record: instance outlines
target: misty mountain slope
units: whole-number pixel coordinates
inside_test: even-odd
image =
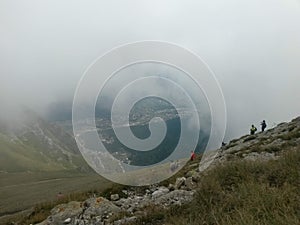
[[[175,176],[158,184],[140,188],[118,186],[108,191],[109,195],[94,196],[82,202],[76,201],[58,205],[49,212],[49,217],[39,225],[56,224],[85,224],[89,225],[96,224],[126,225],[153,224],[189,224],[193,225],[206,224],[220,224],[224,225],[231,224],[300,224],[299,204],[300,188],[300,116],[288,123],[283,123],[272,129],[252,135],[247,135],[232,141],[226,146],[219,149],[214,161],[207,170],[201,172],[201,167],[199,168],[200,157],[195,161],[191,161]],[[27,222],[38,222],[40,218],[31,217]]]
[[[9,124],[2,122],[0,129],[0,171],[9,172],[34,171],[47,171],[60,170],[81,169],[88,168],[79,151],[73,137],[58,126],[48,123],[30,111],[25,111],[21,120],[15,123],[9,123]]]

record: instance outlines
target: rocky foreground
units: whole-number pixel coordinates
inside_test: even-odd
[[[190,164],[185,169],[183,176],[179,177],[173,182],[155,185],[141,189],[135,188],[125,188],[118,193],[112,193],[109,199],[99,196],[95,196],[82,202],[75,201],[59,205],[51,210],[51,215],[44,221],[39,224],[44,225],[51,224],[55,225],[62,224],[86,225],[93,224],[110,224],[117,225],[133,223],[146,214],[146,211],[149,207],[158,205],[164,208],[169,208],[173,206],[187,204],[192,201],[197,189],[201,182],[201,177],[206,176],[206,172],[216,167],[229,161],[243,160],[252,161],[262,161],[277,160],[286,151],[293,151],[299,149],[300,143],[300,116],[289,123],[283,123],[272,129],[266,131],[266,132],[253,135],[247,135],[239,139],[233,140],[213,154],[214,158],[209,158],[198,166],[198,163]],[[207,170],[202,170],[207,167],[208,163],[211,163]]]

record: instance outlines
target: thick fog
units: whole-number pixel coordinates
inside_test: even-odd
[[[176,43],[198,54],[214,72],[223,91],[227,107],[228,120],[225,140],[247,133],[252,123],[258,125],[264,118],[271,127],[282,121],[287,121],[300,115],[300,3],[296,0],[219,0],[203,1],[199,0],[181,1],[137,0],[103,1],[20,1],[2,0],[0,4],[0,101],[2,118],[14,118],[18,106],[22,105],[33,109],[40,114],[46,114],[50,104],[57,102],[67,102],[72,100],[77,84],[87,67],[98,57],[118,45],[141,40],[158,40]]]

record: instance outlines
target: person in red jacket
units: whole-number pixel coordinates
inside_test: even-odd
[[[196,156],[195,152],[193,151],[191,151],[191,155],[190,159],[191,161],[195,160]]]

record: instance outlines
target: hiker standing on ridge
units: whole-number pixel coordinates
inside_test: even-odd
[[[265,129],[266,129],[267,125],[264,119],[261,123],[261,128],[263,133]]]
[[[221,146],[220,150],[221,148],[221,152],[225,150],[226,149],[226,145],[228,145],[223,141],[221,145]]]
[[[196,156],[195,152],[193,151],[191,151],[191,155],[190,159],[191,161],[195,160]]]
[[[252,125],[250,130],[250,134],[253,135],[254,135],[257,130],[257,128],[253,125]]]

